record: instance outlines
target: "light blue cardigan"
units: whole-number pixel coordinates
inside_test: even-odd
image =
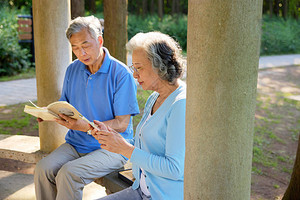
[[[135,147],[130,160],[133,166],[133,174],[136,179],[132,186],[133,190],[139,188],[140,176],[140,168],[144,169],[146,176],[146,183],[151,194],[153,200],[183,200],[183,190],[185,147],[185,121],[186,99],[186,87],[185,83],[181,82],[179,87],[172,93],[168,97],[150,119],[144,124],[159,94],[155,92],[151,94],[146,103],[143,116],[136,130],[135,138],[130,141]]]

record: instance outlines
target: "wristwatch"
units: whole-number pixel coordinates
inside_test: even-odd
[[[89,129],[87,130],[87,134],[91,135],[92,133],[91,132],[93,129],[93,127],[89,126]]]

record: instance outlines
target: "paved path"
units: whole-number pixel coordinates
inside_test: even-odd
[[[259,63],[259,69],[271,68],[276,67],[287,66],[296,65],[300,65],[300,54],[296,54],[294,55],[290,55],[272,56],[265,56],[260,58]]]
[[[28,100],[36,100],[37,98],[36,79],[34,78],[32,79],[27,79],[19,80],[4,82],[0,82],[0,106],[2,106],[20,103],[24,102],[28,102]],[[269,56],[261,57],[259,63],[259,68],[262,69],[276,67],[281,66],[300,65],[300,54],[296,54],[294,55],[271,56]],[[128,63],[131,63],[131,59],[129,57],[128,59]]]
[[[27,79],[19,80],[4,82],[0,82],[0,106],[2,106],[20,103],[24,102],[28,102],[28,100],[36,100],[37,98],[36,79],[34,78],[32,79]],[[259,68],[262,69],[276,67],[281,66],[300,65],[300,54],[296,54],[294,55],[273,56],[269,56],[261,57],[259,63]]]
[[[0,82],[0,106],[15,104],[19,103],[28,102],[28,100],[37,100],[37,96],[36,79],[34,78],[31,79],[27,79],[17,80],[5,82]]]

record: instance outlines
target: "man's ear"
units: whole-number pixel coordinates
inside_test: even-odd
[[[98,39],[100,46],[103,46],[103,37],[100,35],[98,38]]]

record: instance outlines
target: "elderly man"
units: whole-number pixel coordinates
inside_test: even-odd
[[[60,100],[69,102],[84,116],[91,121],[98,120],[102,122],[121,133],[122,136],[127,139],[132,138],[133,133],[131,116],[138,114],[139,110],[136,98],[136,85],[132,75],[128,67],[110,55],[108,50],[103,47],[103,41],[100,22],[97,18],[91,16],[87,17],[79,17],[73,20],[66,31],[66,35],[72,47],[72,50],[78,59],[71,63],[67,69],[64,81],[62,93]],[[57,119],[56,122],[70,129],[65,137],[66,142],[37,164],[35,171],[34,178],[36,194],[36,199],[60,199],[64,200],[71,199],[82,199],[82,191],[84,186],[97,178],[101,177],[123,166],[128,159],[119,154],[112,153],[103,149],[95,138],[87,133],[93,128],[88,123],[83,120],[75,120],[61,114],[61,119]]]

